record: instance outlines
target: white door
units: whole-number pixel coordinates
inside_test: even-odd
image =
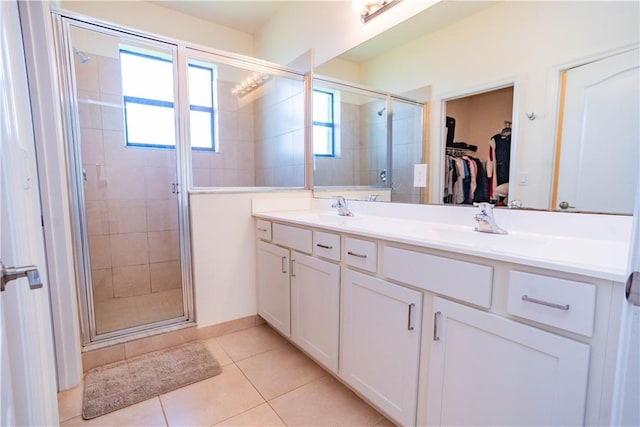
[[[640,370],[640,305],[640,256],[640,175],[636,194],[636,201],[631,239],[628,271],[631,276],[635,272],[636,276],[628,281],[626,290],[628,302],[623,304],[623,310],[622,335],[620,348],[621,356],[621,362],[617,380],[615,409],[612,425],[635,426],[640,425]],[[640,164],[640,155],[637,162]]]
[[[436,297],[433,304],[435,324],[430,356],[427,399],[427,425],[521,426],[526,425],[546,426],[569,425],[574,426],[583,425],[588,375],[590,349],[588,345],[479,310]]]
[[[350,270],[345,270],[343,277],[340,377],[402,425],[411,426],[416,424],[417,394],[421,333],[422,293],[387,282],[383,280]]]
[[[340,296],[340,269],[339,265],[292,251],[291,282],[291,336],[294,342],[322,364],[334,372],[338,373],[339,318]]]
[[[286,336],[290,336],[290,303],[289,250],[263,241],[259,241],[257,256],[257,273],[258,313],[272,326]]]
[[[638,155],[640,148],[640,51],[636,49],[568,70],[566,78],[565,103],[560,146],[561,150],[557,194],[557,205],[553,208],[561,210],[568,208],[583,211],[632,214],[633,210],[635,189],[638,173]]]
[[[26,276],[7,282],[5,291],[0,293],[0,383],[2,387],[0,403],[0,425],[56,425],[58,421],[55,368],[49,299],[45,270],[45,259],[31,117],[17,1],[0,1],[1,60],[0,65],[0,120],[1,124],[0,155],[0,258],[6,267],[33,265],[39,266],[44,287],[30,289],[30,284]]]

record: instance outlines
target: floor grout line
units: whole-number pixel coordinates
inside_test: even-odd
[[[162,413],[165,420],[165,423],[167,427],[170,427],[169,421],[161,398],[162,395],[158,395],[157,397],[159,401]]]

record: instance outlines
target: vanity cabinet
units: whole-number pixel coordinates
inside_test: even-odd
[[[289,275],[290,259],[289,250],[260,240],[257,245],[257,292],[258,314],[285,336],[290,337],[290,279]]]
[[[292,252],[291,259],[291,337],[294,342],[320,363],[335,373],[338,371],[340,285],[340,269],[339,265],[296,252]]]
[[[422,293],[387,282],[383,280],[348,269],[343,269],[341,361],[340,377],[346,382],[397,421],[408,426],[416,424],[416,413],[422,318]]]
[[[435,297],[433,304],[434,328],[428,372],[427,411],[427,425],[583,425],[584,421],[590,354],[589,345],[551,333],[487,312]]]
[[[625,291],[615,282],[598,277],[495,258],[419,246],[398,239],[374,237],[374,232],[360,233],[312,223],[307,225],[276,220],[269,224],[265,219],[257,223],[258,249],[258,313],[275,328],[398,425],[611,425],[620,317],[619,304]]]
[[[312,251],[312,235],[310,230],[273,223],[272,243],[258,240],[257,263],[257,282],[258,312],[268,323],[331,371],[338,373],[340,285],[340,265],[304,254],[294,249]],[[337,245],[327,236],[321,236],[317,240],[322,246]],[[260,229],[272,228],[263,222],[257,226],[258,236],[262,236]],[[283,247],[273,243],[288,246]]]

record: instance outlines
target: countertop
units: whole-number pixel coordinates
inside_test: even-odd
[[[338,216],[335,210],[330,211],[318,210],[281,210],[283,211],[255,212],[254,217],[275,221],[320,228],[333,231],[435,249],[569,273],[578,274],[623,283],[626,279],[629,246],[622,241],[578,237],[574,236],[556,236],[515,231],[510,229],[508,235],[501,235],[477,232],[473,226],[466,225],[462,226],[420,220],[373,215],[356,214],[352,217]]]

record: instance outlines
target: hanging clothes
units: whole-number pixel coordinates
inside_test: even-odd
[[[481,160],[476,158],[470,158],[475,162],[476,166],[476,189],[474,193],[473,202],[477,203],[482,202],[489,202],[489,180],[484,166]]]
[[[511,139],[510,131],[507,135],[503,132],[493,136],[492,139],[495,143],[495,157],[496,177],[497,185],[500,185],[509,181],[510,163]]]
[[[511,133],[510,122],[504,122],[510,124],[499,133],[491,137],[489,142],[488,157],[486,167],[486,171],[489,182],[489,200],[495,200],[499,197],[495,192],[496,188],[503,184],[508,184],[509,180],[510,167]]]
[[[444,192],[443,203],[448,204],[471,204],[478,201],[487,201],[488,186],[485,169],[482,163],[479,159],[465,155],[446,155],[445,160],[445,169]]]

